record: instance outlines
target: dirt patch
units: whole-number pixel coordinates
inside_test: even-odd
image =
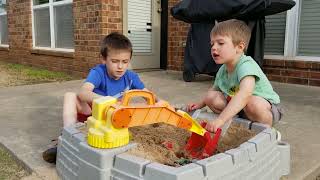
[[[131,136],[131,140],[138,143],[137,147],[129,150],[128,153],[146,159],[163,164],[177,167],[181,165],[181,161],[186,160],[191,160],[187,153],[185,152],[184,148],[191,134],[189,131],[172,126],[167,124],[159,123],[159,124],[130,128]],[[223,152],[237,147],[251,138],[257,134],[235,123],[230,125],[230,126],[224,137],[219,141],[218,147],[216,153]],[[168,148],[168,143],[172,144],[172,148]]]
[[[3,65],[2,67],[0,63],[0,87],[6,87],[10,86],[11,83],[12,85],[13,77],[8,73],[6,67],[5,69]]]

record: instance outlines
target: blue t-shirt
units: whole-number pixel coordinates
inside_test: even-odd
[[[85,82],[93,83],[94,87],[94,88],[93,92],[100,95],[105,96],[112,96],[116,98],[118,98],[122,97],[124,91],[130,90],[133,89],[141,89],[145,88],[144,84],[143,83],[135,72],[128,70],[125,73],[120,79],[116,80],[112,78],[108,75],[106,65],[104,64],[99,64],[90,70]]]

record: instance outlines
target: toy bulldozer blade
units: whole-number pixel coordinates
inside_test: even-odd
[[[198,134],[193,132],[187,143],[186,147],[186,150],[193,159],[202,159],[213,155],[217,147],[217,145],[222,131],[219,127],[212,138],[210,132],[205,132],[204,136],[202,136]],[[206,122],[202,122],[200,126],[204,127],[206,126]]]

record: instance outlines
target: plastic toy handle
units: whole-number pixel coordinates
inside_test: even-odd
[[[130,101],[133,97],[142,97],[146,99],[149,106],[150,105],[154,105],[155,103],[155,96],[152,92],[143,90],[128,90],[130,91],[126,91],[123,96],[122,101],[122,105],[127,106],[128,106],[128,105]]]

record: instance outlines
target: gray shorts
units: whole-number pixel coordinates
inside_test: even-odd
[[[272,112],[273,120],[272,125],[274,125],[280,121],[283,115],[283,110],[280,104],[274,104],[268,101],[270,103],[271,107],[271,114]],[[238,114],[240,118],[248,119],[248,118],[242,109]]]
[[[274,125],[280,121],[284,113],[283,114],[283,110],[280,104],[276,104],[270,103],[271,105],[271,112],[273,116],[273,120],[272,125]]]

